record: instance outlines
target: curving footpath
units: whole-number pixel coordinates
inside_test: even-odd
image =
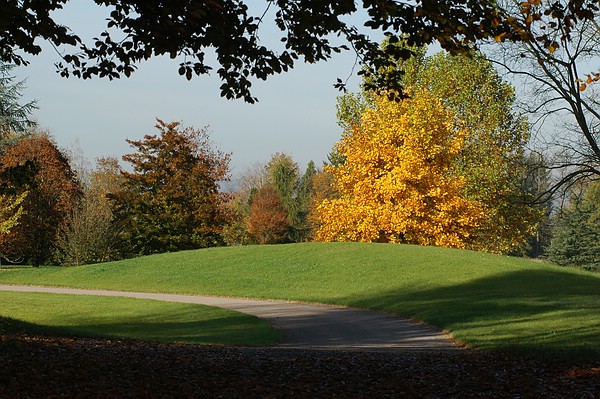
[[[275,346],[280,348],[378,351],[455,351],[463,348],[455,344],[449,335],[405,318],[369,311],[340,307],[269,300],[258,300],[222,297],[95,290],[29,286],[0,285],[0,291],[35,292],[61,294],[112,296],[198,304],[224,308],[252,315],[263,319],[282,332],[282,342]]]

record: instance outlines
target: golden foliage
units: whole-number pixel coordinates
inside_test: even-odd
[[[340,197],[323,201],[318,208],[320,225],[316,236],[317,240],[330,241],[402,242],[409,243],[464,248],[484,216],[482,203],[465,199],[463,195],[465,180],[455,169],[455,161],[464,147],[468,134],[468,130],[455,128],[455,114],[442,104],[441,100],[422,89],[411,98],[399,103],[383,97],[375,100],[375,109],[366,110],[359,124],[343,137],[337,147],[339,154],[345,158],[345,164],[327,169],[334,177]]]
[[[29,192],[26,191],[15,197],[7,195],[0,195],[0,235],[4,235],[10,233],[11,230],[19,224],[19,218],[23,215],[24,211],[22,204]]]

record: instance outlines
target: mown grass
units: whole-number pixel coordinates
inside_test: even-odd
[[[254,317],[223,309],[198,305],[126,298],[102,297],[12,292],[0,292],[0,333],[22,333],[64,336],[121,338],[161,342],[174,342],[195,344],[248,345],[270,345],[278,339],[278,332],[265,322]]]
[[[5,269],[0,271],[0,283],[28,284],[159,292],[170,292],[281,299],[340,304],[406,315],[447,330],[463,343],[483,349],[504,349],[550,353],[600,356],[600,276],[586,272],[562,268],[530,260],[459,250],[401,245],[345,243],[308,243],[284,245],[217,248],[160,255],[104,264],[69,268],[47,267],[38,269],[28,268]]]

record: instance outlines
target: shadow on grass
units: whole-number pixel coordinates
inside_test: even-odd
[[[377,296],[367,295],[348,298],[345,302],[353,306],[392,311],[411,316],[450,331],[458,339],[472,346],[484,349],[504,349],[527,352],[540,352],[551,356],[582,357],[600,357],[600,278],[594,276],[553,269],[535,269],[507,273],[466,283],[439,287],[395,290]]]
[[[115,320],[111,322],[102,322],[91,317],[87,319],[80,318],[75,325],[49,326],[28,322],[7,317],[0,317],[0,334],[22,334],[65,337],[109,338],[131,339],[152,342],[174,342],[196,344],[206,344],[248,346],[267,345],[275,343],[279,340],[279,333],[263,322],[249,323],[246,316],[230,316],[213,319],[193,322],[177,321],[163,322],[154,317],[140,319]]]

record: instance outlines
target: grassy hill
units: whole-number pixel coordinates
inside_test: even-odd
[[[484,349],[539,350],[549,353],[600,355],[600,276],[523,259],[460,250],[402,245],[348,243],[306,243],[302,244],[216,248],[159,255],[117,262],[79,267],[9,268],[0,270],[0,283],[27,284],[158,292],[166,292],[280,299],[340,304],[406,315],[450,331],[461,342]]]

